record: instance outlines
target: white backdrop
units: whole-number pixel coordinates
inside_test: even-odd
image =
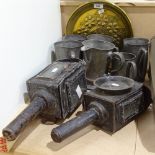
[[[37,73],[47,65],[50,63],[50,54],[52,43],[61,37],[60,9],[60,4],[59,0],[0,0],[0,84],[0,129],[4,125],[9,117],[14,114],[17,109],[20,105],[24,103],[23,97],[23,93],[26,92],[26,88],[25,81]]]

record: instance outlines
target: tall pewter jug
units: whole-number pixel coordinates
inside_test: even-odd
[[[119,51],[118,50],[113,43],[101,41],[99,40],[95,40],[89,39],[91,40],[86,40],[81,43],[84,45],[81,49],[84,53],[84,59],[86,62],[86,78],[89,82],[93,82],[96,78],[104,76],[104,74],[108,74],[111,71],[113,71],[111,67],[111,64],[113,57],[117,57],[120,62],[118,66],[115,70],[116,71],[120,70],[122,67],[124,63],[124,58],[122,54],[118,52],[115,51]]]

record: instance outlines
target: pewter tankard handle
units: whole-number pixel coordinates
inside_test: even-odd
[[[117,52],[110,52],[108,53],[107,62],[106,69],[106,73],[108,73],[108,72],[112,74],[118,72],[120,69],[121,71],[121,69],[123,66],[125,62],[125,58],[124,57],[121,53]],[[121,64],[120,62],[120,64],[117,69],[112,69],[112,65],[113,57],[116,56],[120,59]]]
[[[90,62],[91,58],[88,58],[86,52],[89,48],[85,46],[83,46],[82,45],[81,50],[83,53],[83,59],[85,60],[86,64],[87,67]]]
[[[112,50],[115,52],[119,52],[119,48],[115,46],[116,47]]]
[[[137,58],[136,64],[137,62],[137,67],[139,68],[138,70],[137,77],[138,75],[137,79],[138,77],[137,81],[142,82],[145,80],[145,76],[147,71],[148,55],[148,51],[144,48],[141,48],[138,53]]]
[[[132,78],[134,80],[138,79],[137,78],[137,66],[135,62],[131,61],[130,60],[127,64],[126,71],[126,77]],[[131,74],[131,70],[132,68],[132,72]]]

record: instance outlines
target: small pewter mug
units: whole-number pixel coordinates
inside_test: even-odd
[[[91,39],[96,40],[107,41],[112,43],[113,41],[113,37],[107,35],[97,34],[91,34],[87,36],[87,39],[90,40]]]
[[[137,77],[137,66],[135,62],[136,58],[136,55],[132,53],[123,52],[119,52],[124,56],[125,61],[121,69],[117,72],[115,72],[115,76],[116,75],[127,77],[128,77],[135,80]],[[113,59],[112,65],[115,67],[117,67],[118,63],[116,58],[114,61]]]
[[[66,59],[75,58],[80,59],[80,51],[82,50],[80,50],[82,46],[83,46],[81,42],[77,41],[61,41],[54,43],[55,50],[55,54],[56,60],[59,59]]]
[[[96,78],[104,76],[104,75],[109,73],[109,71],[114,71],[111,67],[111,62],[113,58],[113,57],[117,57],[120,63],[119,64],[115,70],[115,72],[119,71],[122,67],[124,63],[124,58],[122,54],[118,52],[117,53],[118,49],[113,43],[103,41],[95,40],[89,39],[91,40],[86,40],[81,43],[84,45],[81,49],[84,53],[84,59],[86,62],[86,78],[89,82],[93,82]]]

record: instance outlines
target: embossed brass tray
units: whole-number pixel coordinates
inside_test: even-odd
[[[114,4],[104,1],[95,1],[97,2],[92,2],[86,3],[76,9],[69,19],[69,20],[66,27],[66,34],[78,34],[87,35],[95,33],[104,34],[111,36],[114,38],[114,42],[117,46],[121,47],[124,38],[128,38],[133,36],[133,33],[131,24],[125,12],[120,8]]]

